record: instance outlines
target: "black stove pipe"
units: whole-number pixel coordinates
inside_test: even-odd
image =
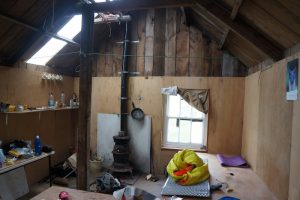
[[[127,134],[127,117],[128,113],[127,104],[128,99],[127,95],[128,85],[128,61],[127,57],[128,53],[128,38],[127,34],[128,26],[127,22],[123,25],[125,26],[124,30],[123,49],[122,62],[121,81],[121,100],[120,106],[121,116],[120,131],[126,134]]]

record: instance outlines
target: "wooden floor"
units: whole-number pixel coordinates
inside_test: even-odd
[[[208,159],[209,169],[211,176],[210,180],[211,184],[219,182],[226,182],[230,188],[234,191],[227,193],[225,188],[212,194],[211,199],[216,200],[222,197],[226,196],[230,196],[238,198],[242,200],[276,200],[276,197],[270,192],[266,186],[260,179],[251,169],[239,168],[229,168],[221,167],[217,160],[215,155],[199,153],[200,157]],[[147,181],[144,179],[145,175],[141,175],[134,184],[135,187],[142,189],[157,196],[157,197],[161,197],[161,189],[166,179],[162,176],[159,176],[160,180],[156,182]],[[48,188],[48,183],[43,183],[41,184],[37,184],[31,187],[31,193],[20,199],[29,199],[36,195],[40,192]],[[71,184],[74,188],[75,179],[73,179]],[[163,196],[162,199],[166,199]],[[189,198],[183,198],[186,199],[191,199]]]

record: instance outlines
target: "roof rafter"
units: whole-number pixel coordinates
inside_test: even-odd
[[[230,17],[230,13],[229,13],[223,8],[216,4],[210,3],[209,4],[201,2],[200,3],[198,2],[193,10],[197,10],[208,18],[211,18],[220,22],[221,23],[231,31],[238,35],[242,38],[247,41],[254,47],[265,53],[267,55],[276,60],[278,60],[282,58],[283,51],[261,35],[259,34],[252,28],[245,23],[241,23],[236,21],[232,21]]]
[[[39,32],[45,35],[56,38],[56,39],[64,41],[70,44],[79,46],[80,44],[74,41],[64,37],[60,36],[55,33],[52,33],[48,31],[41,29],[38,28],[31,25],[27,23],[22,21],[23,20],[18,19],[3,13],[0,13],[0,18],[4,19],[11,22],[22,26],[34,31]]]
[[[218,48],[221,49],[223,48],[225,42],[228,35],[230,31],[231,30],[227,29],[226,30],[223,35],[219,43],[219,44]]]
[[[243,2],[243,0],[235,0],[235,1],[232,11],[230,15],[230,17],[233,21],[235,19],[237,14],[238,14],[238,11],[241,6]]]
[[[13,65],[24,56],[33,45],[37,41],[43,37],[41,36],[45,36],[44,32],[42,31],[35,31],[35,33],[30,36],[24,44],[25,45],[22,45],[20,49],[19,49],[12,55],[7,59],[6,60],[5,64],[9,66]],[[56,12],[55,18],[54,20],[60,19],[61,17],[69,15],[68,14],[69,10],[73,9],[74,7],[72,3],[74,1],[70,0],[64,0],[66,1],[62,1],[56,4],[55,10]],[[67,22],[67,18],[66,17],[62,20],[60,20],[59,25],[59,26]],[[50,21],[46,21],[48,22],[42,26],[44,27],[48,27],[49,26],[51,22]],[[51,18],[52,17],[52,13],[50,14],[49,14],[47,18],[49,17]],[[69,5],[68,10],[64,9]],[[76,44],[76,46],[78,46],[79,47],[80,46]]]
[[[200,0],[183,0],[185,1],[179,0],[131,0],[127,0],[125,1],[115,1],[99,2],[91,4],[88,4],[93,11],[96,12],[109,12],[124,11],[145,10],[143,9],[158,8],[179,7],[188,7],[192,6],[197,2]],[[77,14],[81,12],[82,6],[88,5],[84,3],[74,8],[70,11],[73,14],[77,13]]]

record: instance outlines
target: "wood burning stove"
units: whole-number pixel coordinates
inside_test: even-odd
[[[127,106],[128,96],[127,98],[128,76],[128,67],[127,62],[128,44],[127,31],[128,25],[126,21],[124,25],[125,26],[124,30],[126,31],[124,33],[122,62],[121,81],[121,87],[120,110],[120,115],[121,119],[120,128],[118,135],[112,137],[115,143],[114,148],[112,152],[114,160],[114,161],[111,167],[110,166],[110,170],[113,174],[114,172],[121,173],[130,172],[132,176],[132,171],[133,169],[129,163],[129,152],[130,154],[129,146],[130,136],[128,135],[127,128],[127,114],[128,116]]]

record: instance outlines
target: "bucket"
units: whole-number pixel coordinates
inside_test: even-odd
[[[89,160],[89,169],[91,173],[100,173],[102,168],[102,162],[104,161],[100,160]]]

